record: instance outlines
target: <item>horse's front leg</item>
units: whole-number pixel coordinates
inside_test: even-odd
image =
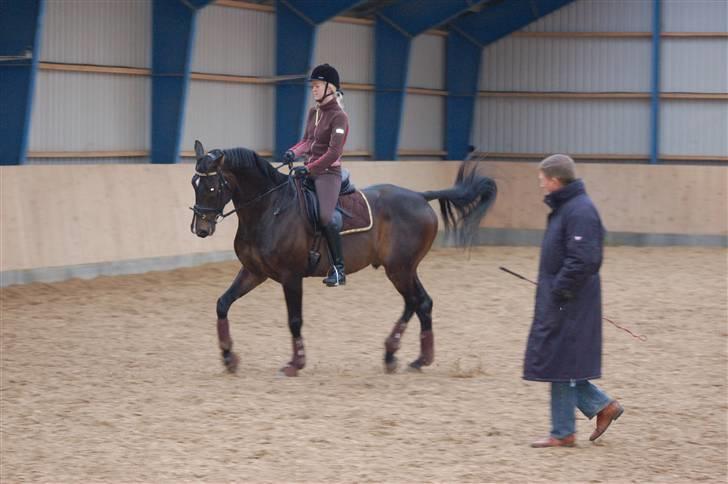
[[[266,277],[252,273],[245,268],[241,268],[230,287],[225,292],[218,300],[216,309],[217,313],[217,327],[219,346],[222,352],[223,363],[227,370],[232,373],[236,371],[238,366],[239,358],[232,350],[233,342],[230,335],[229,322],[227,317],[230,306],[238,299],[252,290],[266,280]]]
[[[303,281],[302,277],[296,277],[282,283],[284,291],[288,315],[288,323],[292,338],[293,353],[291,360],[280,370],[284,375],[290,377],[297,376],[299,370],[303,369],[306,363],[304,346],[301,331],[303,322],[302,317],[302,303]]]

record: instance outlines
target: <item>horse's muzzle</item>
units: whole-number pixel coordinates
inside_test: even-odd
[[[192,221],[191,226],[191,231],[200,238],[204,238],[213,235],[215,231],[216,225],[215,221],[207,219],[205,216],[199,216],[195,214]]]

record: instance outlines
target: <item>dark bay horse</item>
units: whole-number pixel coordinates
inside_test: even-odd
[[[313,270],[309,266],[309,254],[315,235],[300,202],[299,184],[293,177],[280,173],[253,151],[241,148],[206,152],[200,142],[195,141],[196,171],[192,181],[196,196],[191,230],[201,238],[212,235],[227,203],[232,200],[239,222],[233,248],[243,266],[230,286],[217,301],[217,332],[224,365],[230,373],[236,371],[240,358],[234,353],[227,315],[232,303],[269,278],[283,286],[293,347],[292,359],[281,369],[286,376],[295,376],[305,365],[305,351],[301,334],[303,278],[309,276],[325,276],[330,266],[329,257],[322,257]],[[439,191],[419,192],[388,184],[372,186],[362,190],[370,202],[373,221],[372,230],[343,236],[343,248],[347,273],[353,273],[369,266],[384,267],[387,276],[404,299],[404,311],[385,341],[385,370],[392,373],[397,367],[396,353],[409,320],[416,313],[420,322],[420,356],[409,365],[416,370],[434,361],[434,339],[432,329],[432,300],[425,290],[417,274],[418,265],[430,249],[438,230],[438,217],[427,202],[438,199],[446,228],[457,236],[461,244],[470,244],[479,224],[496,197],[496,183],[491,179],[477,174],[475,168],[465,162],[461,165],[454,188]]]

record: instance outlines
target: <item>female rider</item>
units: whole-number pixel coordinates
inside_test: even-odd
[[[319,206],[319,218],[330,251],[333,268],[323,282],[330,287],[344,285],[346,281],[340,231],[342,227],[342,216],[336,209],[341,183],[341,158],[348,133],[348,115],[344,112],[341,97],[339,75],[335,68],[327,64],[321,64],[313,70],[310,77],[312,93],[316,104],[309,112],[303,139],[284,153],[283,160],[289,163],[302,156],[306,159],[304,166],[294,169],[294,173],[299,176],[306,175],[314,180]]]

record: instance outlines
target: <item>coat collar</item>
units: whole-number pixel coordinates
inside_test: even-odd
[[[319,104],[317,107],[320,111],[341,110],[341,109],[336,99],[332,99],[332,100],[322,105]]]
[[[572,182],[558,190],[546,195],[544,202],[555,211],[558,208],[566,202],[578,195],[586,193],[584,184],[582,180],[579,179]]]

